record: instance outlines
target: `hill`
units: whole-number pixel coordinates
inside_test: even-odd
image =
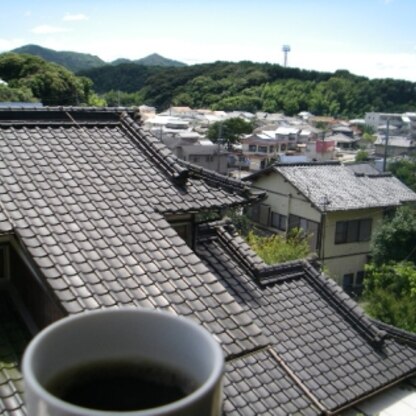
[[[46,61],[53,62],[63,66],[73,72],[75,72],[105,65],[107,64],[98,57],[90,54],[67,51],[57,51],[36,45],[26,45],[10,51],[19,54],[28,54],[40,57]]]
[[[306,110],[318,115],[326,115],[349,118],[361,117],[367,112],[373,111],[392,112],[416,111],[416,83],[402,80],[386,79],[370,79],[352,74],[345,70],[339,70],[334,73],[305,70],[266,63],[242,62],[220,62],[171,68],[157,67],[149,67],[133,64],[126,64],[83,71],[79,74],[89,78],[93,81],[95,91],[103,94],[109,105],[129,103],[153,105],[162,111],[172,105],[228,110],[280,112],[290,115]]]
[[[65,67],[73,72],[77,72],[99,67],[107,66],[109,64],[97,56],[83,53],[68,51],[58,51],[46,48],[36,45],[26,45],[10,51],[10,52],[21,54],[28,54],[37,56],[47,61],[56,63]],[[116,65],[130,63],[146,66],[177,67],[181,67],[186,66],[186,64],[178,61],[166,58],[158,54],[154,53],[143,58],[135,60],[131,60],[124,58],[119,58],[112,62],[111,65]]]
[[[148,66],[174,67],[182,67],[187,66],[185,63],[178,61],[166,58],[156,53],[154,53],[143,58],[135,60],[131,60],[124,58],[120,58],[116,60],[111,62],[112,65],[116,65],[130,63],[134,63],[139,65]]]

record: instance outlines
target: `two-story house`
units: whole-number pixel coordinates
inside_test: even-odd
[[[252,182],[252,186],[267,192],[268,198],[255,208],[251,209],[251,218],[264,229],[273,232],[286,233],[293,228],[301,228],[309,237],[311,250],[316,252],[331,276],[346,289],[359,291],[364,277],[364,266],[368,261],[371,237],[380,225],[387,210],[397,207],[404,203],[416,202],[416,194],[397,179],[389,174],[381,174],[376,171],[357,170],[337,162],[293,165],[275,165],[249,176],[244,179]]]

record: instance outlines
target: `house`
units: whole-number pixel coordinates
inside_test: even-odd
[[[411,139],[407,137],[403,136],[392,135],[388,137],[387,148],[387,157],[391,157],[398,156],[408,155],[416,150],[416,139]],[[386,154],[386,136],[378,134],[375,143],[374,141],[375,155],[382,157]]]
[[[244,178],[256,189],[266,191],[268,195],[267,199],[251,210],[251,218],[264,229],[268,231],[286,233],[293,228],[300,228],[309,235],[311,250],[316,252],[331,276],[348,291],[359,291],[362,284],[364,273],[364,266],[368,261],[371,237],[381,223],[385,212],[406,203],[416,203],[416,194],[397,179],[389,174],[381,174],[371,169],[371,173],[336,162],[310,163],[295,165],[278,164]]]
[[[323,277],[306,259],[268,267],[251,250],[229,222],[220,219],[222,210],[258,202],[265,194],[251,189],[246,185],[176,158],[161,142],[143,130],[137,114],[130,109],[60,108],[0,110],[0,415],[26,416],[19,362],[26,343],[39,329],[64,316],[124,305],[163,309],[193,319],[211,332],[220,342],[226,358],[224,385],[224,416],[344,414],[350,410],[363,412],[373,399],[381,409],[385,406],[386,390],[410,388],[409,380],[416,375],[416,336],[367,318],[358,305],[332,281]],[[207,221],[216,211],[218,220]]]
[[[224,148],[208,139],[193,129],[190,125],[190,121],[184,118],[166,115],[158,115],[154,117],[147,119],[144,124],[144,128],[149,131],[170,149],[174,155],[182,159],[203,167],[223,174],[227,174],[227,164],[228,152]],[[186,111],[187,107],[178,107]]]

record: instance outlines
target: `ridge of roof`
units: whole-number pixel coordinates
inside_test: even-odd
[[[268,265],[253,251],[238,233],[236,229],[230,221],[221,221],[210,225],[216,236],[228,250],[232,251],[233,254],[259,285],[264,287],[296,278],[306,278],[311,285],[317,288],[332,306],[347,320],[348,320],[367,341],[376,348],[381,348],[386,337],[386,331],[379,327],[368,318],[356,302],[351,299],[342,289],[331,280],[325,277],[319,272],[305,259],[290,261],[278,264]]]
[[[356,303],[334,282],[329,278],[324,277],[324,275],[320,273],[307,262],[304,261],[305,276],[311,285],[317,287],[322,294],[332,306],[340,312],[361,334],[367,340],[376,348],[382,348],[385,339],[387,334],[383,329],[379,329]]]
[[[136,120],[140,119],[140,114],[135,108],[119,107],[112,108],[110,107],[74,107],[70,106],[66,107],[34,107],[0,108],[0,121],[2,125],[7,127],[14,126],[34,126],[57,125],[61,126],[70,125],[94,125],[101,124],[112,125],[120,123],[120,114],[124,112],[129,114]]]
[[[178,163],[178,159],[171,152],[167,147],[156,138],[145,133],[137,123],[131,117],[127,112],[123,112],[120,116],[121,124],[124,128],[125,131],[140,149],[143,153],[148,155],[153,160],[155,160],[166,174],[171,177],[175,184],[184,186],[189,176],[189,171]]]
[[[388,324],[378,320],[370,317],[369,320],[382,330],[386,332],[387,336],[393,338],[399,342],[409,345],[416,348],[416,334]]]
[[[266,192],[254,192],[248,185],[241,181],[221,174],[196,165],[189,162],[178,159],[179,164],[188,169],[190,177],[203,179],[213,186],[218,187],[222,187],[230,192],[239,194],[247,198],[251,202],[260,200],[266,198]]]

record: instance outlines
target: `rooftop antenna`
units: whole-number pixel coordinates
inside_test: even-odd
[[[291,50],[290,45],[283,45],[282,50],[284,53],[284,67],[287,67],[287,60],[288,54]]]

